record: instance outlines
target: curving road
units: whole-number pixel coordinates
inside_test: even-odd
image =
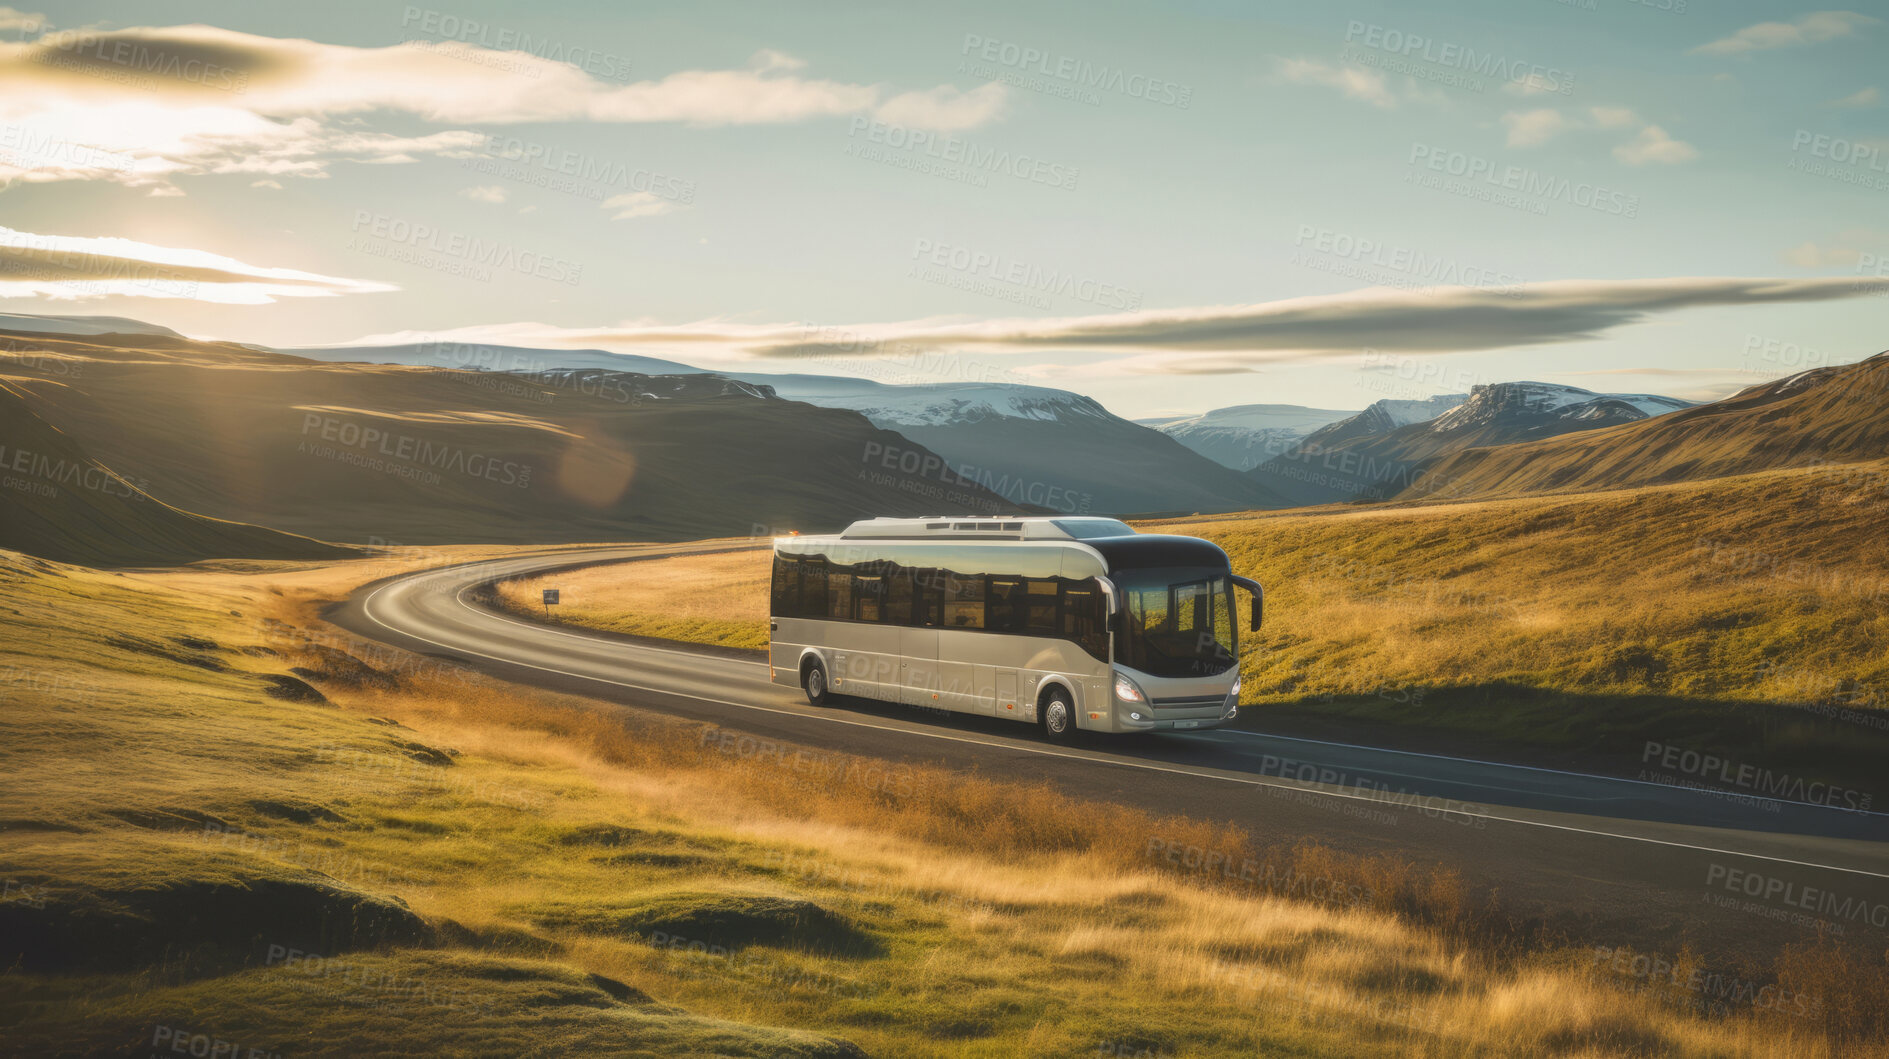
[[[491,582],[568,567],[730,549],[713,544],[565,548],[408,574],[368,585],[327,617],[357,635],[470,665],[493,676],[696,720],[756,739],[816,751],[794,767],[820,768],[817,751],[831,750],[997,776],[1046,780],[1072,796],[1239,824],[1263,840],[1310,839],[1352,853],[1389,853],[1458,870],[1471,886],[1499,888],[1505,903],[1524,916],[1577,917],[1597,941],[1674,954],[1688,937],[1718,950],[1757,953],[1813,939],[1816,921],[1839,924],[1846,939],[1879,949],[1889,938],[1889,816],[1794,803],[1764,802],[1619,778],[1230,730],[1152,737],[1093,737],[1071,748],[1046,745],[1023,725],[862,701],[816,711],[791,689],[774,686],[763,661],[530,622],[479,605],[474,590]],[[755,753],[757,745],[705,729],[704,740],[734,753]],[[1203,858],[1178,847],[1151,849],[1150,857]]]

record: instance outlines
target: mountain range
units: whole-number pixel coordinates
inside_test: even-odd
[[[1470,449],[1509,445],[1648,419],[1689,407],[1689,402],[1653,394],[1602,394],[1575,387],[1536,382],[1480,384],[1467,395],[1444,395],[1424,401],[1379,401],[1357,415],[1314,432],[1289,451],[1255,468],[1250,474],[1269,489],[1300,505],[1389,498],[1409,487],[1426,467],[1440,458]]]
[[[812,374],[737,372],[724,377],[766,388],[778,397],[825,408],[850,410],[945,457],[953,472],[1014,503],[1069,514],[1118,514],[1229,511],[1283,503],[1258,483],[1163,434],[1112,414],[1091,398],[1065,390],[1022,384],[987,382],[950,382],[898,385],[857,378]],[[443,341],[384,346],[285,348],[275,352],[332,362],[349,361],[541,374],[576,368],[670,374],[708,372],[679,362],[593,350],[563,350]]]
[[[1288,451],[1312,432],[1337,421],[1354,416],[1358,412],[1279,404],[1251,404],[1219,408],[1195,415],[1135,420],[1139,424],[1161,431],[1192,450],[1229,468],[1245,472],[1270,458]]]

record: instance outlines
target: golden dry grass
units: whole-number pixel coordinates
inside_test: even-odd
[[[556,620],[625,634],[741,648],[766,648],[767,606],[772,553],[765,543],[745,550],[668,560],[607,565],[506,582],[498,586],[501,603],[520,614],[543,618],[542,589],[559,588],[560,603],[552,615]]]
[[[1344,720],[1472,739],[1490,752],[1580,752],[1607,767],[1632,765],[1648,738],[1719,750],[1811,770],[1867,766],[1889,730],[1889,614],[1889,460],[1607,493],[1426,506],[1294,511],[1158,521],[1141,528],[1203,536],[1223,546],[1238,570],[1267,585],[1267,627],[1241,641],[1247,723],[1318,725]],[[542,586],[562,586],[569,601],[560,619],[632,634],[744,647],[765,647],[768,559],[764,549],[742,554],[672,559],[596,568],[503,586],[508,605],[530,612]],[[1778,705],[1804,705],[1783,738],[1775,716]]]
[[[480,992],[478,1018],[436,1003],[409,1004],[397,1019],[360,1009],[361,990],[285,990],[282,967],[214,978],[17,976],[16,1044],[165,1018],[272,1041],[291,1035],[299,1051],[621,1049],[656,1040],[700,1051],[717,1031],[694,1022],[657,1025],[651,1013],[555,999],[582,994],[583,974],[603,974],[702,1016],[844,1036],[876,1055],[1156,1054],[1505,1055],[1834,1055],[1880,1050],[1879,967],[1804,954],[1777,973],[1813,981],[1822,1011],[1865,1014],[1834,1044],[1824,1022],[1746,1006],[1709,1020],[1597,969],[1587,952],[1489,945],[1476,911],[1453,881],[1392,860],[1358,861],[1315,848],[1261,849],[1232,829],[1065,801],[1048,789],[835,755],[764,752],[689,724],[516,688],[335,638],[312,618],[317,605],[361,577],[362,565],[107,575],[16,560],[4,578],[14,608],[0,662],[32,672],[0,719],[6,765],[7,877],[85,887],[128,872],[155,881],[214,857],[227,872],[272,872],[318,863],[352,885],[396,894],[431,922],[457,921],[464,941],[358,959],[396,962],[404,974]],[[760,944],[730,955],[666,947],[594,920],[653,894],[808,899],[855,924],[880,946],[866,956]],[[1360,900],[1306,901],[1149,855],[1156,844],[1256,858],[1282,877],[1332,877]],[[254,838],[134,827],[110,813],[156,806],[209,812]],[[310,670],[332,704],[270,700],[256,682],[295,664]],[[286,821],[253,808],[260,797],[331,809],[342,821]],[[355,653],[397,677],[394,688],[347,685]],[[453,751],[450,766],[417,761],[415,747]],[[23,819],[81,830],[17,829]]]

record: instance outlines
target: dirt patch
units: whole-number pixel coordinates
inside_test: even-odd
[[[878,941],[846,918],[810,901],[772,896],[680,891],[653,895],[643,899],[614,905],[562,906],[538,910],[532,918],[546,926],[639,937],[661,945],[718,947],[732,951],[754,946],[801,949],[853,956],[878,955],[883,949]]]
[[[264,692],[274,698],[294,702],[327,704],[328,700],[324,694],[297,676],[285,674],[270,674],[263,677],[265,683]]]
[[[308,802],[291,802],[267,799],[253,799],[245,804],[264,815],[303,824],[322,822],[345,823],[347,819],[324,805]]]

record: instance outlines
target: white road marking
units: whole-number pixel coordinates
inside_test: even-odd
[[[363,615],[389,631],[457,652],[595,682],[733,707],[908,735],[1172,774],[1270,788],[1304,791],[1329,797],[1358,801],[1381,802],[1379,798],[1324,789],[1319,786],[1277,782],[1259,777],[1226,775],[1214,772],[1090,754],[1073,753],[1035,746],[884,725],[803,710],[790,710],[653,687],[512,659],[445,643],[396,628],[374,615],[373,604],[383,590],[402,585],[405,579],[397,579],[373,591],[362,603]],[[1515,824],[1791,865],[1889,879],[1889,874],[1842,866],[1573,826],[1543,821],[1443,808],[1427,808],[1423,811]],[[455,593],[454,603],[474,610]]]

